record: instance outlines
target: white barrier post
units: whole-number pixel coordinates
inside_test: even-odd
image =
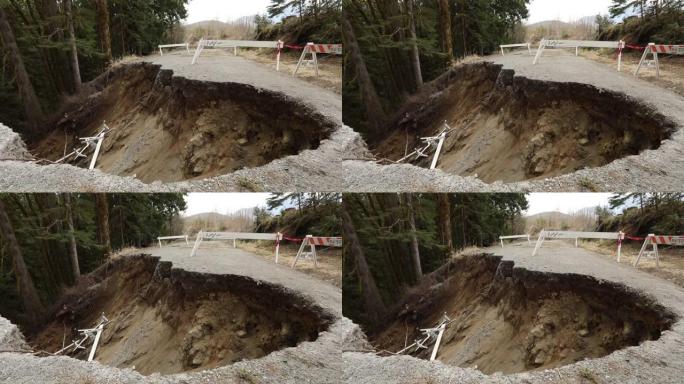
[[[276,246],[275,251],[275,263],[278,264],[279,260],[279,252],[280,242],[282,239],[282,235],[279,231],[277,234]]]
[[[531,44],[532,43],[527,43],[528,52],[530,56],[532,55]]]
[[[195,256],[199,246],[202,240],[203,235],[202,230],[200,230],[197,235],[197,237],[193,248],[190,256],[193,257]]]
[[[312,236],[311,235],[307,235],[303,240],[301,245],[295,258],[291,266],[292,269],[294,269],[299,259],[303,252],[303,251],[307,244],[310,240]]]
[[[440,135],[440,136],[436,152],[435,153],[433,160],[430,167],[431,170],[434,170],[436,167],[443,144],[445,140],[446,135],[446,131]]]
[[[538,61],[541,56],[544,49],[545,49],[546,41],[543,37],[541,41],[540,41],[537,53],[533,62],[533,65],[536,65]]]
[[[543,228],[542,230],[539,234],[539,236],[534,250],[532,256],[534,257],[537,253],[541,246],[544,240],[544,237],[545,231]]]
[[[501,247],[504,248],[504,245],[503,240],[500,236]]]
[[[189,235],[185,235],[186,246],[187,245],[189,245],[188,236]]]
[[[527,238],[528,245],[531,245],[530,236],[528,233]]]
[[[620,43],[618,55],[618,72],[621,72],[621,68],[623,52],[625,47],[626,47],[626,43],[625,42],[621,40]]]
[[[160,240],[158,237],[159,247],[162,248],[161,238]]]
[[[281,56],[281,52],[284,48],[284,42],[280,40],[279,39],[278,44],[277,59],[276,70],[279,71],[280,67]]]
[[[624,238],[625,234],[621,231],[620,230],[619,234],[617,252],[617,262],[620,263],[621,257],[621,252],[622,242]]]
[[[105,135],[105,131],[102,131],[98,136],[98,140],[95,151],[93,155],[93,157],[89,166],[89,169],[92,170],[95,168],[96,163],[102,144]]]

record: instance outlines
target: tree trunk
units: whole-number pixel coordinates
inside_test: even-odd
[[[15,235],[13,227],[11,223],[3,202],[0,199],[0,234],[6,242],[9,255],[12,257],[14,271],[17,282],[17,289],[29,322],[34,325],[41,320],[44,314],[44,309],[27,268],[19,245]]]
[[[423,83],[419,52],[417,44],[416,26],[414,10],[414,0],[406,0],[407,10],[409,18],[409,28],[411,40],[411,53],[412,63],[414,75],[416,86],[418,88],[422,87]]]
[[[15,80],[23,106],[25,116],[31,133],[36,134],[40,133],[42,129],[41,125],[44,120],[43,112],[33,86],[27,72],[13,32],[11,28],[6,14],[3,8],[0,6],[0,37],[9,53],[10,61],[14,72]]]
[[[361,285],[362,294],[366,315],[372,324],[377,325],[384,317],[386,310],[373,276],[370,271],[352,220],[349,212],[351,211],[348,200],[343,198],[343,202],[341,211],[343,232],[345,240],[345,245],[346,257],[353,258],[357,276]]]
[[[95,0],[97,16],[97,31],[100,51],[104,54],[105,67],[109,66],[112,61],[112,54],[110,28],[110,18],[107,0]]]
[[[438,0],[438,4],[440,13],[440,40],[442,50],[447,56],[448,61],[450,65],[454,60],[453,51],[453,41],[451,25],[451,13],[450,4],[449,0]]]
[[[345,42],[345,51],[354,69],[359,87],[361,100],[364,105],[367,118],[374,132],[377,133],[384,125],[386,118],[381,102],[374,85],[370,77],[351,23],[346,10],[343,10],[342,25],[342,29]]]
[[[73,82],[74,93],[78,93],[80,90],[82,84],[79,66],[78,55],[75,36],[73,16],[72,9],[72,0],[65,0],[65,9],[67,18],[69,39],[70,51],[70,62],[72,70],[72,74]]]
[[[72,270],[73,277],[74,281],[78,280],[80,276],[80,269],[77,250],[77,246],[75,238],[75,233],[73,223],[73,219],[71,201],[71,195],[68,193],[63,193],[63,199],[64,203],[66,220],[69,233],[69,254],[71,262]]]
[[[108,203],[107,194],[99,193],[95,194],[97,210],[98,220],[99,240],[101,245],[104,247],[105,255],[108,256],[111,254],[111,246],[109,224],[109,220]]]
[[[450,256],[453,251],[453,243],[451,223],[451,206],[450,201],[449,194],[437,194],[438,204],[438,209],[440,233],[442,244],[447,246],[447,250],[449,255]]]
[[[413,194],[405,194],[406,203],[408,211],[408,218],[409,226],[411,233],[411,254],[416,277],[416,280],[420,280],[422,277],[422,271],[417,233],[415,222],[415,216],[413,204]]]

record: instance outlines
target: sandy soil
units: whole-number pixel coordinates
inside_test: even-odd
[[[315,266],[312,260],[299,260],[296,266],[296,270],[300,271],[341,288],[342,280],[342,253],[341,249],[333,248],[317,248],[317,252],[318,266]],[[273,261],[274,257],[272,244],[268,245],[255,242],[239,242],[238,247],[244,250],[260,256],[269,261]],[[290,243],[286,243],[281,245],[280,249],[279,262],[287,266],[292,265],[299,249],[299,245]]]
[[[656,75],[655,68],[642,68],[639,74],[639,78],[684,96],[684,59],[680,56],[659,55],[660,73],[660,79]],[[580,51],[580,56],[584,57],[596,62],[603,64],[608,67],[616,68],[616,56],[610,55],[593,50]],[[627,51],[623,57],[623,71],[629,74],[633,74],[636,70],[642,54],[631,51]],[[651,59],[651,56],[646,59]]]

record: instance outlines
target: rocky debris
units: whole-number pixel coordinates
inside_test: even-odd
[[[13,131],[8,127],[0,123],[0,161],[7,160],[28,160],[32,158],[19,134]]]

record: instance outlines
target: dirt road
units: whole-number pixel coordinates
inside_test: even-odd
[[[258,359],[244,360],[234,364],[204,371],[161,376],[157,374],[144,376],[130,369],[116,369],[96,362],[88,363],[67,357],[53,357],[39,358],[32,355],[8,351],[17,351],[26,348],[15,326],[0,317],[0,383],[165,383],[338,383],[343,369],[340,353],[343,340],[348,339],[355,328],[351,321],[341,316],[341,290],[332,285],[244,251],[227,247],[219,247],[204,243],[194,258],[189,257],[191,248],[187,246],[172,246],[161,248],[149,248],[142,251],[159,257],[164,261],[172,262],[172,267],[189,271],[216,274],[245,276],[260,281],[284,287],[286,291],[308,298],[336,319],[328,330],[320,333],[317,341],[301,343],[295,347],[281,349]]]
[[[558,368],[509,375],[495,374],[487,376],[472,368],[461,368],[405,356],[381,358],[373,354],[354,352],[344,352],[346,364],[345,379],[350,383],[373,383],[388,379],[395,383],[608,383],[680,383],[684,364],[684,290],[670,282],[654,277],[625,265],[619,265],[571,244],[560,241],[547,241],[536,257],[531,256],[534,245],[525,243],[507,244],[505,248],[495,247],[486,250],[516,263],[514,268],[523,268],[533,271],[588,275],[603,281],[617,282],[651,296],[659,303],[680,317],[669,331],[665,331],[658,340],[645,342],[638,346],[623,349],[601,358],[585,360]],[[358,350],[359,346],[347,346],[347,350]]]

